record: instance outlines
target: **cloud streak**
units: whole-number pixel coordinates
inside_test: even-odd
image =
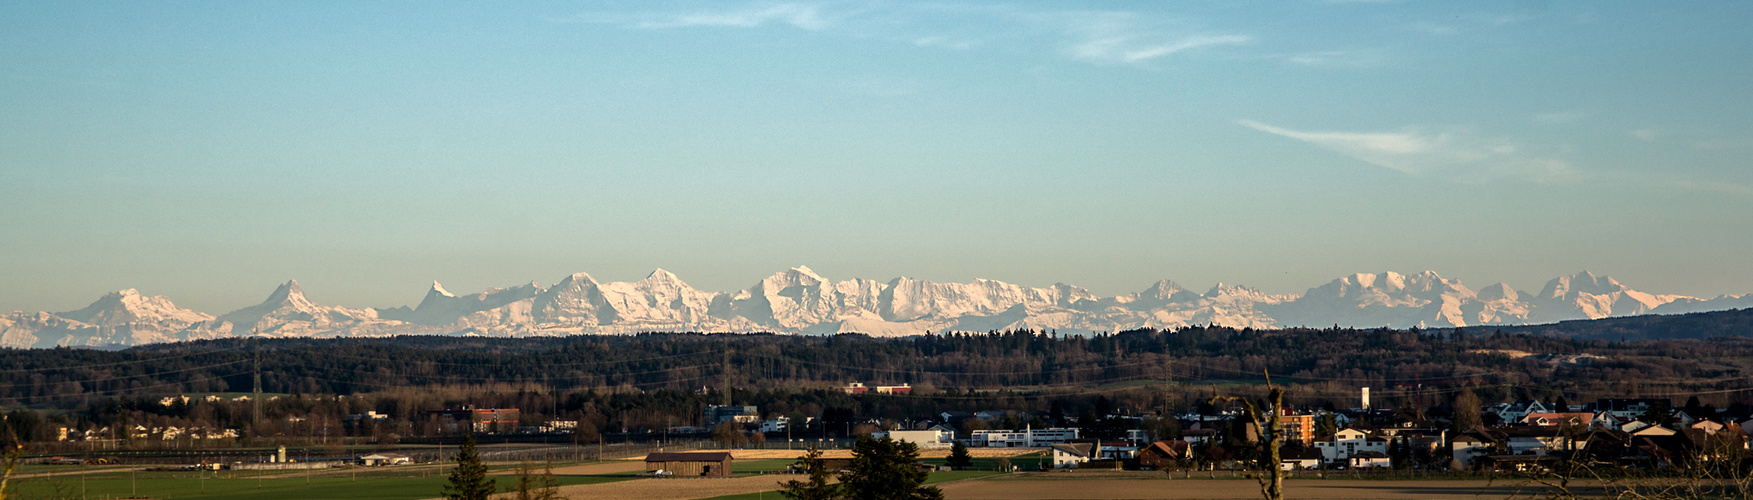
[[[757,8],[747,8],[738,10],[711,12],[696,12],[667,16],[659,16],[634,23],[632,27],[647,29],[659,29],[701,27],[730,27],[751,28],[763,26],[775,22],[806,30],[817,31],[830,27],[833,23],[822,15],[820,6],[789,3]]]
[[[1064,31],[1066,38],[1066,55],[1089,62],[1129,64],[1138,63],[1210,46],[1244,44],[1253,41],[1251,36],[1239,34],[1213,33],[1184,26],[1175,26],[1172,21],[1123,12],[1061,12],[1035,15],[1043,26]]]
[[[1481,181],[1505,178],[1516,178],[1541,182],[1551,182],[1575,178],[1579,172],[1562,160],[1527,154],[1516,144],[1507,140],[1487,138],[1463,131],[1430,132],[1417,128],[1383,132],[1317,131],[1294,130],[1245,119],[1238,124],[1260,131],[1296,140],[1340,153],[1365,162],[1411,175],[1437,176],[1464,181]]]
[[[1218,46],[1252,43],[1251,35],[1200,28],[1163,16],[1132,12],[1027,10],[1010,6],[948,5],[894,5],[853,9],[828,4],[782,3],[719,10],[625,14],[593,14],[579,17],[585,22],[648,30],[699,28],[754,28],[781,26],[919,46],[965,50],[986,46],[1034,47],[1057,52],[1072,59],[1095,64],[1141,65],[1176,55]]]

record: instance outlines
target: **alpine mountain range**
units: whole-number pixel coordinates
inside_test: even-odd
[[[768,332],[798,334],[862,333],[879,336],[903,336],[930,332],[1029,329],[1076,333],[1213,324],[1240,328],[1319,327],[1445,327],[1532,324],[1646,314],[1671,314],[1753,307],[1753,293],[1705,299],[1638,292],[1611,278],[1586,272],[1552,279],[1535,295],[1499,283],[1476,291],[1430,271],[1408,275],[1391,272],[1352,274],[1297,294],[1267,294],[1248,287],[1219,284],[1201,294],[1164,279],[1137,293],[1102,298],[1080,287],[1061,284],[1039,289],[986,279],[965,283],[940,283],[902,277],[883,282],[861,279],[833,282],[802,266],[771,275],[746,289],[730,292],[702,292],[661,268],[640,281],[600,283],[585,273],[573,274],[546,288],[537,282],[458,296],[435,282],[417,306],[382,309],[319,305],[308,300],[296,280],[281,285],[262,303],[217,316],[178,307],[165,297],[142,295],[132,288],[107,294],[85,308],[61,313],[15,311],[0,317],[0,347],[45,348],[61,346],[114,347],[241,336],[290,337],[348,337],[404,335],[542,336],[652,332]]]

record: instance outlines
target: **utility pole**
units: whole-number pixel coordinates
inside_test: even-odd
[[[255,347],[254,351],[253,376],[252,417],[252,436],[260,427],[260,420],[262,416],[262,395],[261,372],[261,351],[259,342],[251,340]]]
[[[724,386],[722,398],[722,405],[727,406],[732,405],[731,392],[731,353],[727,341],[727,346],[724,351],[723,370],[723,384]]]

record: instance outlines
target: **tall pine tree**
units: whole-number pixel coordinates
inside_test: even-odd
[[[837,484],[830,484],[831,473],[827,467],[820,450],[812,446],[808,451],[794,466],[802,468],[808,475],[809,479],[805,481],[791,480],[781,484],[785,489],[779,493],[784,497],[791,500],[833,500],[840,497],[841,486]]]
[[[956,441],[952,447],[951,451],[946,460],[946,464],[955,470],[961,470],[972,466],[972,458],[968,449],[962,442]]]
[[[943,500],[943,492],[936,487],[922,486],[929,474],[915,465],[919,454],[917,445],[885,437],[879,440],[864,437],[859,439],[853,450],[853,459],[849,470],[840,475],[846,497],[852,500]]]
[[[445,498],[449,500],[486,500],[497,491],[497,482],[486,477],[488,468],[479,455],[474,437],[471,433],[467,436],[456,457],[457,464],[449,478],[449,484],[444,487]]]

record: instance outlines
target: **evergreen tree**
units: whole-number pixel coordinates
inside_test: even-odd
[[[1658,399],[1654,403],[1650,404],[1648,409],[1639,419],[1656,426],[1665,426],[1673,415],[1673,411],[1671,407],[1671,403],[1664,399]]]
[[[1331,436],[1337,433],[1339,429],[1337,419],[1334,413],[1324,412],[1315,421],[1313,432],[1316,437],[1326,437]]]
[[[879,440],[861,437],[852,451],[854,456],[850,469],[839,476],[848,498],[855,500],[942,500],[943,494],[939,488],[921,486],[929,474],[915,465],[919,453],[916,445],[902,441],[896,441],[888,437]]]
[[[946,463],[954,470],[961,470],[972,466],[972,459],[968,449],[962,442],[956,441],[952,447],[951,452],[946,459]]]
[[[808,475],[808,480],[804,481],[794,480],[787,481],[781,484],[785,489],[780,494],[786,498],[793,500],[830,500],[839,498],[841,486],[837,484],[829,484],[830,473],[827,469],[820,450],[812,446],[808,451],[794,466],[804,469]]]
[[[1391,462],[1391,467],[1395,469],[1402,469],[1407,468],[1410,463],[1410,453],[1405,439],[1396,438],[1390,443],[1389,450],[1389,454]]]
[[[457,464],[449,478],[449,484],[445,486],[444,492],[446,500],[486,500],[497,491],[497,482],[486,477],[488,468],[479,455],[474,437],[471,433],[467,436],[456,457]]]

